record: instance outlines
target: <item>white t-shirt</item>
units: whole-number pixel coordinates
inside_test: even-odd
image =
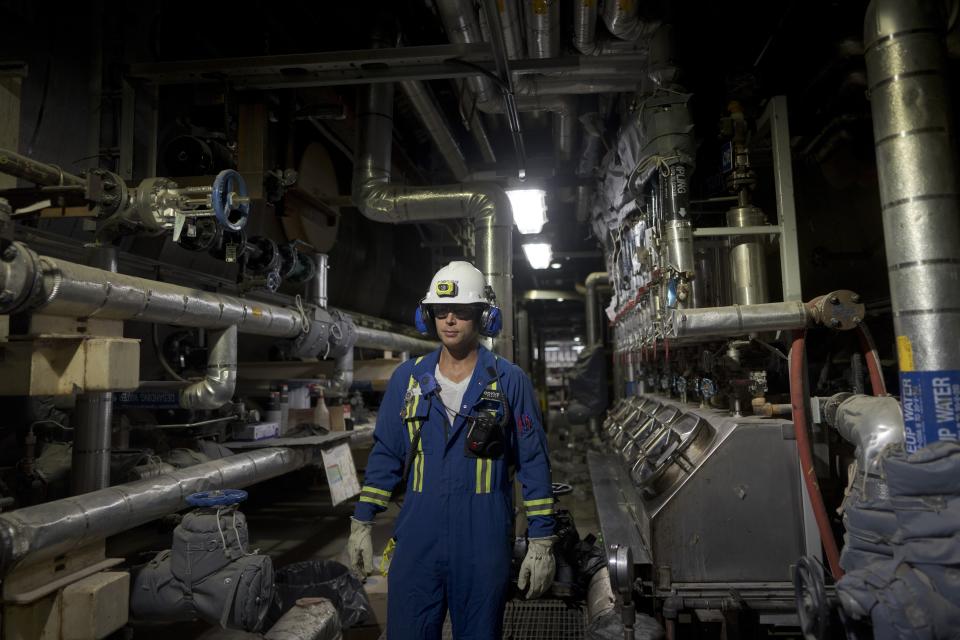
[[[464,395],[472,376],[468,376],[459,382],[453,382],[441,374],[439,364],[438,364],[435,371],[435,377],[440,386],[440,397],[442,402],[446,408],[446,413],[451,423],[455,419],[456,415],[460,410]]]

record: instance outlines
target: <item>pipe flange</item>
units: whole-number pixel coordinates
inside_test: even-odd
[[[255,274],[264,274],[276,271],[278,278],[281,274],[281,251],[276,242],[265,236],[252,236],[247,242],[246,260],[245,265],[246,269]]]
[[[201,252],[210,250],[218,238],[218,226],[215,220],[208,218],[199,218],[194,221],[193,234],[185,233],[181,234],[178,243],[181,247],[191,251],[196,251]]]
[[[815,299],[810,304],[815,320],[821,325],[838,330],[851,330],[857,328],[863,320],[865,313],[865,306],[861,301],[859,294],[849,290],[838,290]]]

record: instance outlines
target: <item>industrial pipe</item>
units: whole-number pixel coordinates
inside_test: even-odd
[[[398,352],[408,352],[413,355],[425,354],[439,348],[440,342],[410,337],[400,334],[365,327],[357,326],[355,347]]]
[[[50,186],[84,186],[87,182],[81,177],[65,172],[58,166],[39,162],[30,158],[6,149],[0,149],[0,172],[21,178],[39,185]]]
[[[515,60],[525,57],[524,46],[524,37],[518,4],[518,0],[497,0],[496,5],[506,53],[509,60]],[[490,41],[490,26],[486,18],[486,14],[482,9],[479,13],[481,33],[484,40]]]
[[[328,255],[324,253],[315,253],[316,272],[313,279],[309,282],[308,301],[324,309],[327,309],[328,299],[328,266],[329,264]]]
[[[813,321],[813,317],[806,304],[798,301],[748,305],[738,305],[677,310],[673,312],[670,337],[675,338],[710,336],[728,336],[767,331],[791,330],[803,328]]]
[[[591,347],[602,343],[602,336],[601,325],[599,319],[599,311],[598,288],[601,286],[609,286],[610,280],[607,272],[594,272],[589,274],[585,280],[586,293],[585,297],[586,331],[587,345]]]
[[[873,124],[884,234],[903,401],[918,406],[906,416],[906,448],[910,453],[940,438],[940,432],[930,416],[936,416],[936,399],[960,382],[960,226],[960,191],[957,183],[960,166],[957,155],[955,117],[951,103],[951,78],[944,41],[946,4],[935,0],[900,1],[896,0],[872,0],[864,19],[864,48]]]
[[[63,554],[185,508],[187,497],[196,492],[230,488],[242,488],[298,469],[311,463],[314,458],[313,448],[305,447],[293,448],[267,448],[240,454],[160,475],[150,479],[111,487],[85,494],[0,514],[0,577],[5,577],[12,569]]]
[[[463,181],[469,173],[464,154],[459,144],[455,138],[444,116],[425,83],[417,81],[402,81],[400,85],[415,111],[418,117],[456,180]]]
[[[612,35],[623,40],[633,41],[645,36],[650,36],[660,25],[659,21],[649,21],[642,19],[639,14],[639,8],[640,2],[636,0],[606,0],[603,7],[603,19],[607,28]]]
[[[837,430],[843,438],[855,446],[860,469],[863,473],[880,475],[879,460],[881,453],[889,446],[904,443],[904,423],[900,403],[891,396],[876,396],[854,395],[843,398],[834,411],[825,411],[826,421]]]
[[[391,182],[391,163],[393,115],[393,86],[386,83],[369,85],[361,89],[358,112],[359,120],[358,158],[354,165],[353,200],[364,216],[379,222],[398,223],[450,219],[472,219],[475,225],[475,253],[478,266],[496,295],[497,304],[503,312],[503,330],[494,343],[494,350],[511,360],[513,351],[512,230],[513,220],[509,200],[501,187],[495,184],[476,183],[426,187],[411,187]]]
[[[204,378],[179,391],[179,403],[182,408],[194,410],[211,410],[220,408],[232,400],[237,380],[237,326],[232,326],[227,328],[210,332],[207,370]]]
[[[560,35],[560,0],[555,0],[523,1],[527,36],[527,49],[528,57],[534,59],[543,59],[557,57],[559,53]]]

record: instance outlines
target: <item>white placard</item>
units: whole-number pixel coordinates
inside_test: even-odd
[[[360,488],[349,444],[345,442],[322,450],[322,457],[333,504],[335,506],[360,493]]]

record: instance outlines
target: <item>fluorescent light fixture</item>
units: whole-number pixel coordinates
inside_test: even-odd
[[[574,342],[579,343],[581,341],[581,337],[580,336],[576,336],[575,338],[574,336]]]
[[[546,214],[545,191],[537,189],[519,189],[515,190],[508,190],[507,194],[511,203],[515,223],[522,234],[535,234],[540,233],[546,221]]]
[[[552,259],[552,246],[548,243],[531,243],[522,245],[525,254],[530,266],[534,269],[545,269],[549,267]]]
[[[549,266],[553,269],[561,269],[562,265],[558,262],[554,262]]]

